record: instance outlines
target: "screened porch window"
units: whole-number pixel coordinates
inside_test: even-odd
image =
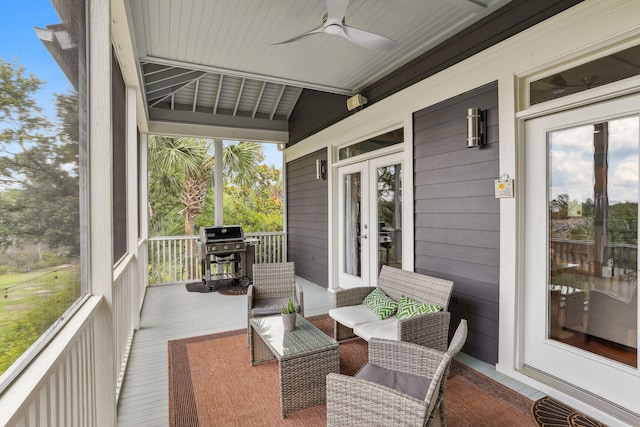
[[[3,15],[9,18],[0,31],[0,185],[0,392],[18,375],[56,333],[87,290],[86,233],[81,234],[87,227],[84,207],[87,167],[88,134],[86,43],[86,21],[84,0],[38,0],[27,5],[22,2],[4,2]]]

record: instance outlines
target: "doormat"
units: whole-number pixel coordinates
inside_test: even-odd
[[[201,281],[186,284],[186,288],[188,292],[207,293],[216,292],[222,295],[246,295],[248,287],[244,287],[240,285],[236,284],[223,285],[215,286],[212,290]]]
[[[532,414],[535,421],[539,427],[607,427],[607,426],[550,397],[546,396],[534,402],[532,409]]]

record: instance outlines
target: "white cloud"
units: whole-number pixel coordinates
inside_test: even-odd
[[[559,194],[568,193],[571,199],[583,201],[593,197],[594,169],[593,125],[584,125],[576,127],[549,132],[550,161],[549,170],[551,198],[556,198]],[[609,202],[616,202],[627,201],[638,202],[639,157],[640,145],[640,115],[609,121],[608,183]]]

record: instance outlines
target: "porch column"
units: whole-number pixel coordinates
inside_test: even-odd
[[[214,180],[215,208],[215,225],[220,226],[224,225],[223,203],[223,170],[224,166],[223,151],[223,141],[219,139],[215,139],[214,142],[215,155]]]

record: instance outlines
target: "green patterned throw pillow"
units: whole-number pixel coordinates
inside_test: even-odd
[[[393,315],[397,311],[398,307],[398,303],[386,296],[382,290],[376,287],[362,302],[367,305],[379,318],[383,320]]]
[[[404,319],[419,315],[421,314],[438,312],[442,308],[438,305],[434,305],[426,303],[421,303],[403,295],[400,300],[397,315],[398,319]]]
[[[386,295],[380,288],[376,287],[375,289],[366,296],[362,302],[364,304],[369,305],[372,301],[382,297],[386,297]]]

